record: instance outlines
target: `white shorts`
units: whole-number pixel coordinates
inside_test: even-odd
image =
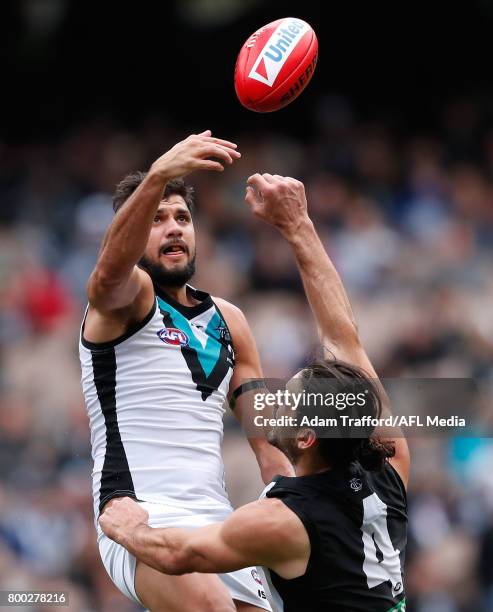
[[[98,526],[98,543],[101,559],[108,574],[117,588],[127,597],[139,605],[143,605],[138,599],[135,589],[135,580],[136,558],[123,547],[107,537]],[[200,513],[196,510],[186,509],[149,502],[138,502],[149,514],[149,525],[156,528],[161,527],[197,528],[223,521],[228,516],[230,512],[214,511],[206,513]],[[270,603],[265,599],[265,591],[257,568],[251,567],[224,574],[218,574],[233,599],[246,602],[266,610],[271,611]]]

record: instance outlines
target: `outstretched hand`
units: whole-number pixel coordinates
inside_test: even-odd
[[[283,177],[279,175],[272,175],[267,173],[261,174],[257,173],[249,177],[247,181],[247,188],[245,199],[254,215],[280,230],[287,239],[293,237],[304,222],[309,221],[307,210],[307,202],[303,183],[291,177]]]
[[[241,157],[236,144],[229,141],[212,137],[210,129],[198,134],[194,134],[178,143],[154,162],[151,167],[151,172],[158,175],[167,180],[186,176],[195,170],[203,170],[224,171],[224,164],[231,164],[237,159]]]

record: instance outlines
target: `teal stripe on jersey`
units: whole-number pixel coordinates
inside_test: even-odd
[[[173,322],[173,326],[185,333],[189,339],[189,346],[195,350],[200,363],[206,377],[208,377],[214,368],[219,358],[221,350],[221,343],[217,331],[219,327],[223,324],[222,320],[216,310],[205,330],[204,330],[208,337],[204,348],[196,337],[186,317],[158,296],[157,297],[160,309],[166,311],[170,316]]]

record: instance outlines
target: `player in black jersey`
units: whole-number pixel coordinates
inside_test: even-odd
[[[368,428],[358,437],[325,438],[316,427],[301,425],[303,416],[313,416],[313,408],[301,402],[296,411],[296,429],[277,426],[271,433],[271,442],[283,450],[295,467],[296,477],[277,477],[267,489],[265,498],[238,509],[223,523],[194,530],[148,528],[146,511],[130,498],[119,499],[99,520],[104,531],[145,563],[165,573],[180,574],[191,572],[228,572],[245,566],[260,565],[269,568],[274,600],[278,608],[287,612],[343,611],[386,612],[406,609],[402,575],[407,528],[406,491],[410,461],[406,441],[400,436],[391,441]],[[386,397],[360,341],[350,304],[340,278],[325,251],[309,217],[303,184],[293,178],[258,174],[249,178],[246,199],[255,215],[278,228],[291,246],[299,268],[307,297],[315,317],[327,360],[308,365],[289,383],[304,389],[319,381],[338,391],[353,391],[355,384],[366,391],[366,402],[351,407],[351,416],[379,416],[389,409]],[[337,416],[337,407],[318,408],[318,417],[329,418]],[[276,417],[286,416],[288,408],[279,406]],[[264,589],[258,577],[260,594]]]

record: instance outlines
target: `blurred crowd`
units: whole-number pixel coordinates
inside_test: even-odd
[[[276,133],[217,134],[238,141],[243,159],[221,174],[198,173],[189,178],[196,190],[197,275],[192,284],[243,308],[258,343],[266,377],[289,376],[319,350],[315,329],[289,248],[275,231],[252,218],[244,202],[246,177],[258,171],[293,176],[305,182],[310,214],[350,293],[363,341],[381,377],[474,378],[491,391],[493,372],[493,126],[487,105],[465,99],[444,104],[435,133],[410,135],[393,125],[358,117],[344,99],[322,97],[315,111],[316,135],[305,141]],[[85,304],[85,284],[95,262],[102,237],[112,218],[111,195],[116,183],[130,171],[147,168],[154,159],[187,134],[186,126],[170,126],[155,116],[130,130],[103,118],[78,125],[55,141],[0,146],[0,589],[43,589],[70,590],[70,609],[81,611],[136,610],[108,580],[96,550],[90,489],[91,464],[87,418],[79,384],[78,335]],[[410,439],[413,463],[409,494],[410,533],[405,576],[410,610],[429,612],[493,612],[493,443],[479,431],[477,437],[427,437]],[[227,413],[224,449],[228,487],[235,506],[254,499],[262,489],[254,459],[232,417]]]

